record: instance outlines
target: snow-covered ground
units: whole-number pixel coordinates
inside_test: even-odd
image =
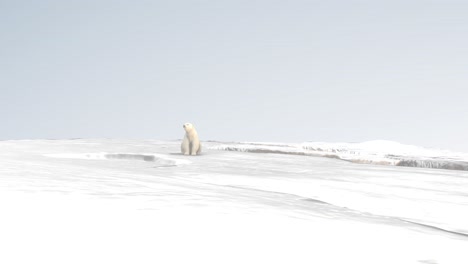
[[[385,142],[366,143],[372,146],[316,143],[306,143],[297,145],[253,143],[233,144],[205,142],[203,156],[180,156],[180,142],[143,140],[48,140],[0,141],[0,263],[322,263],[397,263],[468,264],[468,171],[374,165],[348,162],[346,157],[366,156],[366,160],[390,159],[402,160],[410,156],[416,160],[434,159],[464,161],[464,154],[421,154],[420,149],[390,151],[376,146]],[[394,165],[398,163],[370,162]],[[338,156],[335,160],[324,156]]]

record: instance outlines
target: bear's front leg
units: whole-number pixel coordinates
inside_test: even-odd
[[[200,143],[199,143],[198,139],[193,139],[195,140],[191,143],[190,150],[190,154],[193,155],[197,155],[198,153],[198,151]]]
[[[190,143],[187,137],[184,137],[183,141],[181,145],[181,151],[183,154],[184,155],[189,155],[190,153]]]

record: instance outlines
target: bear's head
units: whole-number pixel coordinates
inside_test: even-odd
[[[184,130],[187,132],[189,132],[194,130],[194,126],[190,123],[185,123],[183,126]]]

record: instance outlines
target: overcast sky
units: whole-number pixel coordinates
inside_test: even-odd
[[[424,146],[468,151],[468,1],[313,1],[197,0],[133,1],[47,1],[0,0],[0,139],[75,138],[127,138],[180,139],[184,134],[182,123],[193,122],[202,140],[303,142],[308,141],[360,141],[383,139]]]

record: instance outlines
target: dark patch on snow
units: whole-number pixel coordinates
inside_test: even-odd
[[[445,229],[439,227],[426,224],[415,222],[407,220],[401,219],[401,221],[408,223],[414,224],[420,226],[431,229],[444,232],[455,235],[459,236],[468,237],[468,234],[461,232],[454,231]]]
[[[158,165],[154,167],[156,168],[165,167],[174,167],[178,166],[177,162],[173,160],[167,159],[162,158],[154,155],[146,154],[138,154],[120,153],[116,153],[118,154],[112,153],[114,154],[106,154],[105,153],[104,158],[111,160],[134,160],[148,162],[156,163]]]
[[[421,260],[418,262],[422,263],[427,264],[437,264],[437,262],[433,260]]]
[[[105,158],[108,159],[119,159],[136,160],[140,160],[150,162],[155,162],[157,158],[155,156],[151,155],[133,154],[105,154]]]
[[[428,168],[439,169],[458,170],[462,170],[467,171],[468,169],[468,162],[460,161],[435,160],[431,159],[422,160],[414,159],[403,159],[396,164],[397,166],[412,167]]]
[[[304,201],[316,203],[325,204],[329,204],[329,203],[319,200],[310,198],[306,198],[302,200]]]

